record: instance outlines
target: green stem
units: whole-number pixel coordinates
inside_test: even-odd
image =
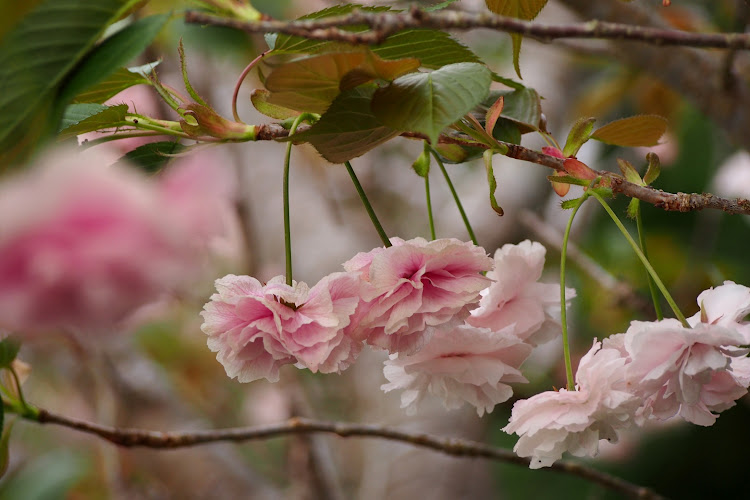
[[[431,200],[429,180],[429,172],[424,176],[425,182],[425,192],[427,208],[431,240],[436,240],[436,234],[433,215]]]
[[[464,223],[471,240],[475,245],[479,245],[477,239],[466,214],[457,193],[445,167],[436,150],[430,146],[430,150],[432,154],[439,166],[453,197]]]
[[[656,286],[651,276],[647,272],[647,279],[650,292],[652,299],[657,320],[660,321],[664,318]],[[645,258],[648,259],[645,235],[643,228],[640,205],[639,200],[636,200],[636,220],[640,247]]]
[[[570,345],[567,324],[566,277],[566,270],[567,248],[573,221],[579,209],[589,196],[591,190],[587,190],[579,199],[572,212],[565,230],[561,250],[560,279],[561,313],[561,319],[563,350],[566,373],[566,386],[568,391],[575,391],[575,385],[570,352]]]
[[[385,247],[393,246],[376,215],[373,208],[368,199],[351,165],[347,160],[344,164],[352,180],[356,190],[379,236]]]
[[[607,212],[629,243],[639,258],[670,306],[675,316],[686,328],[690,328],[689,324],[656,272],[622,223],[612,209],[600,195],[593,190],[590,190],[592,195],[595,197]]]
[[[287,144],[284,166],[283,177],[283,212],[284,226],[285,246],[286,268],[286,284],[292,287],[293,283],[292,255],[291,246],[290,217],[289,188],[289,176],[291,152],[294,142],[290,140]],[[306,119],[306,114],[303,113],[295,119],[290,129],[289,136],[292,136],[301,122]]]
[[[22,389],[20,380],[17,373],[12,365],[8,367],[8,369],[12,375],[15,383],[19,399],[21,405],[25,410],[29,410],[29,406],[26,401],[24,397]]]

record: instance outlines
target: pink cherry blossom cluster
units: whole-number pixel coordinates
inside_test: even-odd
[[[521,456],[531,458],[530,468],[550,466],[567,451],[576,456],[593,456],[597,454],[600,439],[617,442],[619,432],[629,427],[641,425],[648,419],[663,420],[678,416],[691,423],[706,426],[714,424],[718,413],[733,406],[736,400],[745,394],[750,383],[750,358],[746,357],[748,350],[741,347],[750,343],[748,324],[742,321],[750,309],[750,289],[727,280],[724,285],[702,292],[698,298],[700,312],[689,319],[690,328],[673,319],[651,322],[633,321],[627,331],[596,342],[580,362],[576,376],[576,390],[546,391],[515,404],[509,423],[503,430],[520,435],[514,450]]]
[[[513,395],[509,383],[526,382],[519,369],[535,345],[551,340],[560,329],[559,285],[538,283],[544,263],[545,248],[527,240],[518,245],[504,245],[491,260],[481,247],[454,239],[425,240],[419,237],[408,241],[393,237],[392,246],[358,254],[343,265],[346,272],[330,274],[311,288],[303,283],[286,284],[280,275],[264,285],[252,277],[229,275],[217,281],[217,292],[204,307],[202,329],[208,336],[208,344],[230,377],[246,382],[262,378],[277,382],[281,365],[290,364],[324,373],[339,372],[353,363],[365,344],[388,351],[391,355],[383,370],[388,381],[383,390],[402,389],[402,406],[413,414],[419,401],[429,393],[441,398],[448,409],[468,403],[476,407],[480,416]]]
[[[164,294],[184,289],[194,284],[195,272],[206,263],[205,257],[213,250],[229,254],[238,233],[233,213],[233,188],[227,170],[206,159],[206,152],[183,159],[156,178],[150,178],[126,165],[107,166],[110,159],[106,152],[93,149],[81,155],[71,150],[58,149],[47,153],[25,171],[5,181],[0,188],[0,327],[23,334],[64,329],[90,334],[111,331],[140,307],[158,299]]]

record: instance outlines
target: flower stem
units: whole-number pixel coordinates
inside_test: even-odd
[[[648,260],[615,213],[602,197],[593,190],[590,190],[592,195],[597,199],[610,216],[618,228],[629,243],[639,258],[670,306],[675,316],[686,328],[691,328],[685,317],[679,309],[663,283],[654,269],[651,265]]]
[[[236,122],[242,122],[238,114],[237,107],[237,103],[239,91],[245,79],[249,73],[264,57],[270,50],[266,50],[259,55],[248,64],[242,72],[237,81],[234,88],[231,104],[233,116]]]
[[[434,148],[430,147],[430,151],[438,164],[449,188],[459,211],[471,240],[477,246],[478,242],[464,209],[452,182],[444,165],[437,152]]]
[[[292,255],[291,246],[290,219],[289,188],[289,176],[291,152],[294,142],[290,140],[287,145],[284,165],[283,178],[283,209],[284,227],[285,245],[286,267],[286,284],[292,287],[293,283]],[[294,121],[289,132],[289,136],[292,136],[301,122],[307,118],[307,114],[300,114]]]
[[[584,192],[573,209],[564,233],[561,251],[560,278],[561,316],[562,338],[564,359],[566,371],[566,386],[568,391],[575,391],[575,385],[570,352],[570,345],[567,324],[566,278],[567,247],[574,218],[582,205],[590,195],[590,190]]]
[[[392,245],[375,213],[373,208],[368,199],[351,165],[347,160],[344,164],[351,178],[357,192],[379,236],[385,247],[390,247]]]
[[[647,279],[650,292],[654,306],[655,314],[658,321],[663,320],[663,314],[656,286],[653,279],[650,274],[647,273]],[[635,199],[636,203],[636,220],[640,247],[645,258],[648,259],[645,235],[643,228],[640,205],[639,200]]]
[[[436,234],[433,215],[431,200],[429,180],[429,173],[424,177],[425,183],[425,192],[430,233],[431,240],[436,240]]]

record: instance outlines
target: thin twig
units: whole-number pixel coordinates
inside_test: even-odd
[[[278,32],[314,40],[339,41],[354,44],[378,44],[383,42],[387,37],[405,29],[424,28],[463,30],[483,28],[519,34],[545,41],[574,38],[626,40],[643,42],[658,45],[674,45],[705,48],[731,48],[741,50],[750,50],[750,35],[742,33],[699,33],[660,28],[650,28],[600,21],[562,25],[549,25],[486,13],[473,13],[454,11],[428,12],[415,8],[402,12],[380,12],[376,13],[357,11],[347,15],[311,20],[285,21],[271,20],[248,22],[219,17],[195,11],[188,11],[185,15],[185,22],[229,27],[252,33]],[[340,26],[365,25],[371,29],[362,33],[343,30]]]
[[[327,433],[345,437],[371,437],[407,443],[445,453],[452,456],[485,458],[527,467],[530,460],[519,457],[509,450],[467,440],[441,437],[428,434],[411,432],[378,425],[323,421],[301,418],[292,418],[283,423],[253,427],[187,432],[161,432],[136,429],[121,429],[88,422],[53,413],[39,408],[38,424],[55,424],[96,436],[122,447],[143,447],[155,449],[174,449],[224,441],[235,442],[266,439],[293,434],[308,433]],[[581,464],[564,461],[558,461],[550,467],[551,470],[579,477],[634,498],[649,499],[659,499],[663,498],[651,489],[637,485]]]

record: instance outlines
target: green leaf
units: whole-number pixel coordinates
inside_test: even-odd
[[[108,106],[92,103],[80,103],[68,106],[63,117],[62,123],[59,135],[59,139],[65,139],[89,132],[117,127],[124,120],[128,110],[128,105],[124,104],[112,106]]]
[[[521,126],[521,132],[524,133],[538,130],[541,119],[541,107],[540,98],[537,92],[531,88],[523,88],[504,93],[504,105],[501,117],[508,119],[515,122]]]
[[[522,134],[517,124],[513,121],[502,118],[495,124],[492,135],[496,139],[508,143],[517,144],[521,144]]]
[[[21,346],[20,340],[11,336],[0,341],[0,369],[6,368],[10,367],[11,364],[16,358]]]
[[[561,203],[561,208],[565,210],[572,209],[576,207],[579,203],[580,202],[580,198],[576,198],[574,199],[566,200]]]
[[[107,39],[86,57],[73,72],[61,91],[61,101],[65,104],[83,92],[93,87],[123,66],[131,62],[147,48],[166,24],[170,17],[167,13],[143,18],[127,26]]]
[[[645,186],[645,184],[636,170],[631,163],[618,157],[617,162],[619,167],[623,175],[627,181],[636,184],[640,186]]]
[[[570,184],[584,186],[588,186],[590,183],[590,181],[567,175],[551,175],[546,177],[550,182],[566,184]]]
[[[510,120],[516,124],[521,134],[538,131],[542,116],[541,111],[540,97],[534,89],[523,87],[516,90],[491,90],[488,96],[477,108],[472,114],[480,121],[485,121],[487,113],[492,105],[501,97],[503,97],[504,102],[499,121],[506,120]]]
[[[548,0],[485,0],[488,9],[494,13],[504,16],[516,18],[524,20],[531,20],[536,18],[546,4]],[[513,63],[517,74],[521,78],[519,60],[522,38],[521,34],[511,34],[513,46]]]
[[[390,60],[409,58],[418,58],[422,66],[432,69],[437,69],[445,65],[463,62],[481,62],[479,58],[468,48],[443,31],[430,29],[408,29],[390,36],[381,44],[374,46],[371,50],[383,59]],[[273,50],[270,55],[301,53],[309,54],[342,51],[350,51],[353,46],[343,43],[312,40],[281,34],[266,35],[266,41]],[[331,7],[299,18],[302,21],[349,14],[357,9],[369,12],[399,12],[388,7],[368,7],[350,4]],[[366,26],[352,26],[342,28],[354,32],[366,31]]]
[[[268,75],[265,82],[266,87],[271,93],[267,101],[272,104],[303,112],[323,113],[341,91],[377,78],[391,80],[418,67],[420,62],[415,59],[404,59],[393,61],[385,61],[370,52],[356,52],[330,53],[304,58],[279,66]]]
[[[525,88],[525,86],[519,82],[517,82],[510,78],[503,77],[493,72],[493,81],[500,83],[515,90],[519,90]]]
[[[120,68],[106,78],[102,81],[85,91],[77,95],[73,102],[80,103],[102,103],[126,89],[139,84],[149,84],[148,80],[139,74],[131,71],[125,68]]]
[[[606,198],[612,198],[614,197],[614,193],[612,189],[608,187],[595,187],[597,188],[592,188],[592,191],[600,195],[601,197]]]
[[[146,144],[136,148],[123,156],[120,161],[125,160],[135,165],[140,167],[147,172],[158,172],[172,159],[171,156],[176,155],[184,151],[187,147],[177,142],[169,141],[163,141]]]
[[[442,10],[446,8],[458,0],[446,0],[444,1],[439,3],[428,7],[424,7],[423,10],[427,12],[430,12]]]
[[[254,107],[261,113],[272,118],[282,120],[299,115],[299,112],[280,106],[275,105],[268,102],[271,93],[263,89],[256,89],[252,91],[250,98]]]
[[[393,81],[390,85],[375,92],[372,105],[376,117],[384,124],[397,130],[418,132],[426,135],[432,144],[437,144],[437,139],[443,129],[458,120],[471,110],[487,96],[491,79],[491,73],[485,66],[475,63],[459,63],[443,67],[430,73],[413,73],[402,76]]]
[[[0,107],[3,111],[3,119],[0,123],[0,150],[7,160],[23,158],[40,138],[54,130],[62,113],[62,107],[55,107],[52,97],[55,90],[100,37],[107,26],[120,17],[136,4],[138,0],[45,0],[30,12],[2,41],[0,48]]]
[[[197,92],[193,87],[189,80],[187,69],[187,63],[185,55],[183,42],[181,38],[178,45],[178,51],[180,62],[181,72],[183,79],[184,86],[191,98],[197,103],[204,106],[208,106],[208,105]]]
[[[425,142],[425,144],[423,151],[417,158],[412,165],[412,169],[417,173],[417,175],[425,179],[429,174],[431,162],[431,157],[429,147]]]
[[[496,14],[503,16],[511,17],[524,20],[531,20],[536,18],[546,4],[548,0],[484,0],[489,10]]]
[[[591,138],[610,144],[615,145],[628,147],[651,146],[656,145],[667,129],[667,121],[663,117],[656,115],[639,115],[632,117],[626,118],[614,121],[607,124],[593,132]]]
[[[406,30],[390,36],[383,44],[373,47],[372,51],[384,59],[392,60],[410,57],[418,58],[424,68],[437,69],[447,65],[465,62],[481,63],[480,59],[468,48],[443,31],[426,29]]]
[[[484,150],[485,149],[474,147],[465,147],[455,144],[449,144],[440,143],[434,146],[434,148],[440,156],[443,162],[455,164],[463,162],[480,157]]]
[[[492,209],[500,216],[504,215],[504,212],[497,202],[495,195],[497,184],[494,174],[492,160],[494,153],[492,150],[486,150],[483,155],[484,162],[486,170],[489,189],[489,198]]]
[[[632,219],[636,219],[638,213],[640,200],[636,198],[632,198],[629,203],[627,209],[627,216]]]
[[[595,118],[579,118],[572,127],[567,138],[563,151],[563,155],[566,157],[576,156],[581,146],[589,140],[595,120]]]
[[[650,185],[659,177],[660,173],[660,160],[657,154],[652,152],[649,152],[646,157],[648,162],[648,167],[643,179],[646,185]]]
[[[371,109],[371,103],[373,95],[377,87],[373,84],[363,86],[343,92],[335,99],[326,113],[309,129],[293,136],[294,142],[304,141],[313,145],[324,158],[332,163],[342,163],[365,153],[380,144],[398,135],[398,131],[383,125],[375,117]]]

